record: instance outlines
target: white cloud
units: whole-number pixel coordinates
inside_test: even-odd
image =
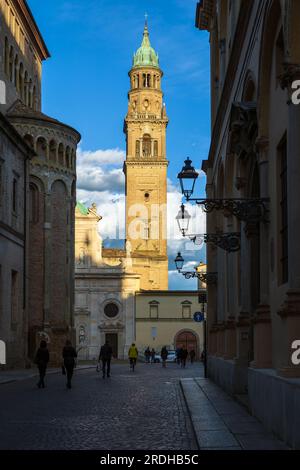
[[[125,158],[125,152],[119,148],[102,150],[102,149],[91,151],[85,151],[79,148],[77,155],[77,188],[81,190],[102,192],[107,191],[114,193],[120,193],[124,192],[125,184],[125,178],[122,169],[122,163]]]
[[[121,168],[116,166],[120,166],[124,158],[125,152],[119,149],[112,150],[80,151],[77,166],[78,179],[77,188],[77,199],[89,207],[93,203],[97,204],[98,213],[103,217],[98,226],[100,234],[103,240],[125,240],[125,179]],[[184,289],[191,290],[196,289],[197,283],[192,280],[187,280],[175,270],[174,259],[179,251],[183,254],[185,261],[185,270],[192,270],[201,260],[205,261],[205,247],[195,244],[187,238],[183,238],[179,230],[176,219],[182,200],[182,195],[178,183],[168,178],[167,207],[167,220],[168,252],[170,269],[169,274],[170,289]],[[191,216],[189,234],[201,234],[206,232],[206,216],[201,207],[188,203],[184,205]]]
[[[77,162],[81,165],[93,166],[96,165],[116,165],[121,166],[126,157],[125,151],[121,149],[117,148],[113,149],[100,149],[93,151],[87,150],[89,151],[82,150],[80,147],[77,152]]]

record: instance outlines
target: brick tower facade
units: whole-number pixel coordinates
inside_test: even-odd
[[[126,160],[124,166],[124,171],[126,178],[126,228],[127,250],[129,244],[133,261],[134,271],[141,275],[141,289],[149,290],[168,289],[168,266],[166,233],[167,175],[168,162],[166,158],[166,130],[168,122],[161,87],[161,82],[163,74],[159,66],[158,56],[150,44],[148,27],[146,22],[144,30],[142,44],[134,56],[132,68],[129,73],[130,81],[128,112],[124,123],[127,145]]]

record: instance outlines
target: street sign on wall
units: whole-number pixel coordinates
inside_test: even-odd
[[[204,320],[204,313],[202,312],[195,312],[193,317],[194,319],[194,321],[199,322],[203,322]]]

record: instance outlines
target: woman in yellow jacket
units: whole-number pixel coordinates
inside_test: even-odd
[[[135,367],[138,355],[138,351],[135,345],[135,343],[132,343],[131,347],[129,348],[128,355],[130,363],[130,367],[133,371]]]

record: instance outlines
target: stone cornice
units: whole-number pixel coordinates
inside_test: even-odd
[[[162,161],[151,161],[133,160],[126,160],[123,165],[130,166],[167,166],[169,165],[169,161],[164,160]]]
[[[221,131],[230,100],[230,97],[235,80],[236,73],[239,65],[242,48],[247,31],[248,24],[253,7],[253,0],[244,0],[240,12],[236,29],[234,40],[232,44],[232,50],[228,66],[220,102],[219,102],[217,114],[212,134],[208,160],[208,166],[212,166],[213,161],[217,146],[219,142]]]
[[[19,15],[33,43],[35,48],[38,53],[41,60],[45,60],[50,57],[49,51],[42,36],[40,31],[36,23],[32,13],[28,5],[26,0],[12,0],[13,4]]]

